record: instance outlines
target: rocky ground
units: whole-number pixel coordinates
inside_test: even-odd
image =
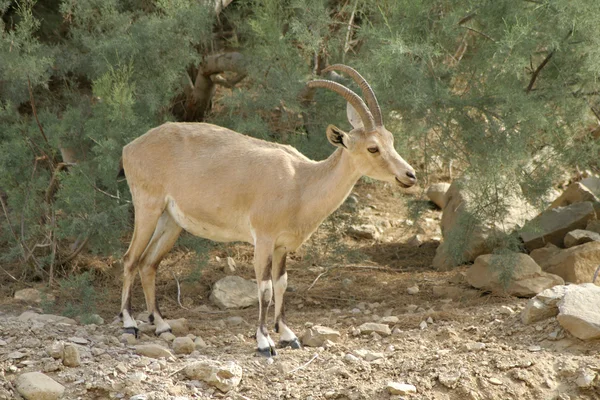
[[[13,299],[18,285],[4,285],[1,292],[6,296],[0,305],[0,399],[54,399],[62,393],[63,399],[199,399],[218,398],[241,399],[533,399],[600,399],[600,340],[580,340],[564,330],[555,317],[524,325],[520,315],[529,300],[486,293],[472,288],[465,280],[466,266],[442,273],[430,267],[439,241],[441,212],[430,207],[416,227],[392,193],[383,189],[369,198],[365,186],[357,189],[356,204],[350,204],[362,224],[370,227],[344,236],[346,247],[364,255],[359,262],[336,262],[333,248],[318,248],[334,255],[309,258],[309,251],[293,256],[289,264],[291,290],[286,296],[288,323],[306,343],[301,350],[283,349],[271,360],[254,353],[257,310],[255,306],[240,310],[221,310],[208,301],[210,286],[228,273],[251,278],[250,248],[237,244],[230,253],[238,264],[228,266],[224,258],[212,261],[203,272],[203,283],[180,285],[182,308],[176,300],[177,283],[164,265],[157,294],[164,314],[177,320],[172,323],[173,335],[154,336],[151,325],[142,325],[143,336],[138,340],[121,334],[120,324],[111,322],[118,309],[119,286],[110,287],[107,299],[98,312],[106,320],[87,325],[62,317],[45,315],[35,301]],[[325,226],[307,247],[324,242],[329,232]],[[162,264],[186,264],[185,254],[177,254]],[[142,295],[138,288],[135,302],[141,309]]]

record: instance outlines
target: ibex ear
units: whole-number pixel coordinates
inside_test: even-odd
[[[329,125],[327,128],[326,133],[328,139],[330,143],[337,147],[342,147],[347,148],[347,144],[349,139],[348,134],[337,127],[333,125]]]
[[[347,116],[348,120],[353,127],[354,128],[362,128],[363,124],[362,120],[360,116],[355,109],[350,103],[347,103]]]

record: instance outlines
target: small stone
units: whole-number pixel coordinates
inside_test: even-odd
[[[345,354],[344,359],[347,362],[351,363],[355,363],[360,362],[360,359],[352,354],[348,353],[349,354]]]
[[[137,343],[137,339],[135,335],[133,334],[128,333],[124,333],[122,334],[121,335],[119,340],[121,344],[122,343],[123,343],[127,345],[133,345]]]
[[[511,308],[507,306],[504,305],[500,307],[499,313],[503,315],[510,315],[514,314],[514,310]]]
[[[427,318],[426,322],[429,324],[433,324],[433,322],[434,322],[432,317],[431,316]]]
[[[172,358],[173,356],[169,350],[159,345],[153,344],[145,344],[143,345],[137,345],[135,348],[137,354],[145,356],[151,358]]]
[[[533,345],[528,347],[528,351],[533,352],[538,352],[542,350],[541,346],[537,345]]]
[[[210,300],[219,307],[225,309],[243,308],[252,306],[258,303],[258,291],[256,283],[237,276],[228,276],[221,279],[214,284],[210,297]]]
[[[465,350],[470,351],[480,351],[486,348],[486,344],[485,343],[477,342],[469,342],[464,345]]]
[[[163,332],[159,337],[160,339],[170,343],[176,339],[176,337],[173,333],[169,332]]]
[[[362,324],[358,329],[361,331],[362,334],[370,334],[374,332],[382,336],[387,336],[391,335],[391,331],[388,325],[370,322]]]
[[[427,328],[428,326],[427,322],[425,321],[421,321],[420,325],[419,326],[421,330],[423,330]]]
[[[28,355],[19,351],[14,351],[10,353],[6,356],[6,357],[10,359],[19,359],[23,358],[27,356]]]
[[[235,260],[231,257],[227,257],[226,264],[224,269],[227,274],[233,274],[236,272],[236,268],[237,266]]]
[[[415,393],[417,392],[416,387],[413,385],[401,383],[393,382],[388,382],[386,387],[389,393],[393,395],[405,395]]]
[[[191,354],[195,349],[195,345],[191,338],[187,337],[179,337],[174,339],[173,344],[173,350],[175,354]]]
[[[196,337],[194,341],[195,348],[198,350],[199,349],[203,349],[209,347],[201,337]]]
[[[341,336],[339,332],[330,328],[324,326],[316,325],[307,329],[303,334],[301,338],[302,344],[306,346],[313,347],[321,347],[328,340],[332,342],[338,342]]]
[[[399,318],[395,316],[386,316],[380,319],[380,321],[381,323],[389,325],[393,325],[398,323],[399,322]]]
[[[62,360],[63,358],[63,364],[68,367],[77,367],[81,365],[81,361],[79,351],[76,345],[72,344],[65,344],[64,346],[63,355]]]
[[[87,339],[79,337],[69,337],[68,340],[74,343],[81,345],[86,345],[90,342]]]
[[[495,385],[503,385],[503,382],[500,380],[496,378],[491,378],[490,377],[489,382]]]
[[[438,380],[439,380],[441,384],[450,389],[452,389],[456,388],[461,376],[461,372],[457,370],[453,370],[455,371],[444,372],[446,373],[440,373],[438,376]]]
[[[577,375],[576,382],[577,386],[583,389],[586,389],[591,387],[597,375],[597,373],[596,372],[592,370],[587,368],[584,368],[579,371],[578,377]]]
[[[217,361],[208,360],[189,365],[184,369],[184,373],[188,378],[201,380],[217,388],[221,391],[225,393],[238,386],[242,378],[242,368],[233,362],[222,363]]]
[[[422,236],[417,234],[417,235],[412,236],[407,242],[406,244],[411,247],[420,247],[423,243],[423,241]]]
[[[55,400],[60,398],[64,393],[65,387],[46,375],[40,372],[30,372],[20,375],[16,380],[16,388],[18,393],[28,400]]]
[[[64,343],[57,341],[50,346],[47,351],[48,355],[54,358],[54,359],[58,359],[62,358],[64,350]]]
[[[228,325],[235,326],[236,326],[240,325],[244,323],[244,319],[242,317],[238,316],[230,316],[232,317],[228,317],[226,321]]]
[[[410,295],[414,295],[418,293],[419,293],[419,287],[416,285],[415,285],[408,288],[407,289],[407,293]]]
[[[167,322],[171,328],[171,331],[174,335],[179,336],[184,336],[188,334],[189,332],[188,322],[186,318],[181,318],[177,319],[169,319],[164,322]]]
[[[374,225],[366,224],[361,225],[353,225],[349,227],[346,231],[348,235],[356,239],[377,239],[380,237],[380,233]]]

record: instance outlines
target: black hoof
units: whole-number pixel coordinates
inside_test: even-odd
[[[264,349],[262,349],[258,348],[257,351],[259,355],[269,358],[277,355],[276,349],[272,347],[268,347]]]
[[[290,347],[293,349],[301,349],[302,347],[298,339],[299,338],[293,338],[295,339],[289,341],[285,341],[283,340],[279,342],[279,347],[281,348]]]
[[[123,333],[127,334],[131,334],[135,336],[136,339],[140,337],[139,330],[137,327],[126,327],[128,328],[123,328]]]

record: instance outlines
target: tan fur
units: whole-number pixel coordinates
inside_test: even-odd
[[[170,329],[157,309],[154,290],[156,269],[162,257],[171,249],[182,228],[198,236],[218,241],[244,241],[255,245],[255,271],[259,287],[260,326],[257,335],[259,349],[272,348],[272,342],[264,326],[265,315],[263,308],[271,301],[273,280],[275,295],[276,320],[286,343],[296,338],[283,319],[283,294],[287,285],[287,274],[280,270],[287,252],[296,250],[345,199],[358,179],[363,175],[395,183],[399,180],[406,188],[414,183],[414,170],[394,151],[392,134],[380,126],[368,133],[355,121],[355,129],[348,133],[331,126],[327,129],[328,139],[339,148],[325,161],[312,161],[291,147],[248,137],[225,128],[205,123],[167,123],[151,130],[123,148],[123,167],[132,195],[135,212],[135,230],[130,247],[124,257],[124,277],[122,312],[125,328],[135,329],[135,323],[129,313],[130,289],[135,271],[139,269],[149,313],[157,326],[157,333]],[[377,155],[369,153],[368,148],[378,147]],[[277,265],[270,271],[273,261]]]

